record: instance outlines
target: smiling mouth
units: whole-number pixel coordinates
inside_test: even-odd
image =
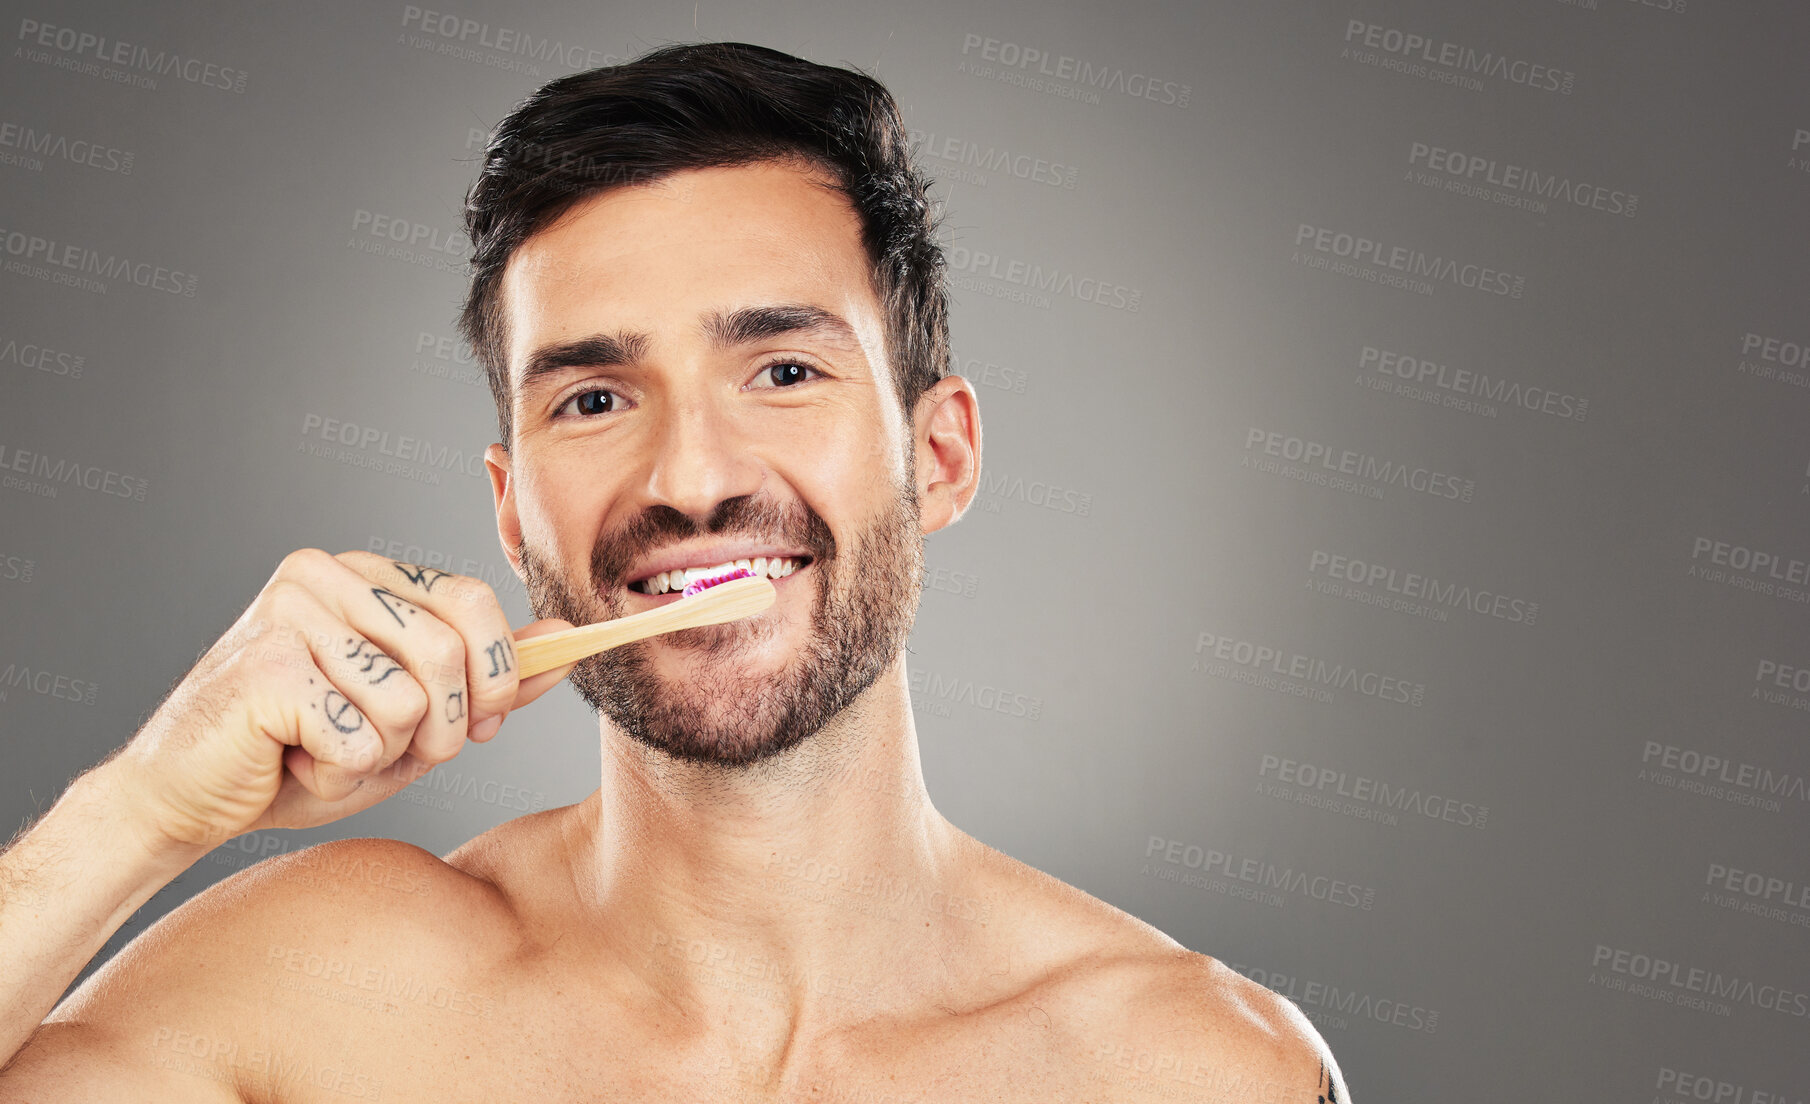
[[[785,557],[741,559],[710,565],[693,566],[659,573],[650,577],[630,582],[627,589],[643,594],[660,595],[675,591],[682,591],[686,585],[697,580],[718,576],[740,569],[747,570],[756,576],[776,580],[787,576],[812,562],[812,556]]]

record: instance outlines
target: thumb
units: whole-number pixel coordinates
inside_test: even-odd
[[[521,680],[510,711],[529,704],[563,680],[573,667],[571,663]],[[514,633],[516,642],[575,627],[563,619],[550,618],[536,621],[521,628]]]

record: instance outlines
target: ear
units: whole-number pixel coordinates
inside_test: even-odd
[[[493,491],[499,538],[506,556],[518,577],[522,579],[522,569],[517,552],[521,542],[521,527],[516,501],[511,456],[502,444],[494,443],[486,447],[484,458]]]
[[[913,419],[917,488],[923,532],[927,534],[942,529],[960,519],[978,491],[982,443],[977,397],[971,384],[963,376],[948,375],[926,390],[918,401]]]

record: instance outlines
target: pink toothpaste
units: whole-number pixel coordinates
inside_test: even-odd
[[[738,568],[731,572],[716,576],[701,578],[685,586],[682,591],[681,598],[694,596],[704,590],[722,583],[736,579],[753,576],[753,571],[743,568]]]

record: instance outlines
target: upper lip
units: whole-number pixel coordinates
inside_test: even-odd
[[[639,582],[664,572],[687,567],[709,567],[742,559],[779,558],[805,559],[810,553],[750,540],[736,541],[716,541],[708,543],[676,546],[662,550],[636,563],[625,576],[626,583]]]

